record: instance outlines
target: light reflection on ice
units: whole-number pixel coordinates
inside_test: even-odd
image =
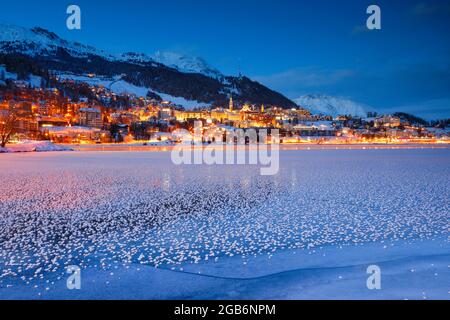
[[[26,282],[45,278],[48,274],[63,273],[66,265],[92,266],[108,270],[116,265],[133,263],[180,269],[185,264],[214,263],[226,257],[241,257],[245,263],[246,259],[264,254],[270,257],[279,250],[313,250],[317,247],[443,237],[448,234],[450,165],[448,150],[294,151],[282,153],[280,175],[260,177],[258,168],[249,166],[177,167],[172,165],[167,153],[78,153],[54,155],[10,155],[0,158],[0,282],[21,279]]]

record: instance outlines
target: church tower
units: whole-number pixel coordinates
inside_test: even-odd
[[[263,103],[261,106],[260,113],[264,113],[265,111],[265,107]]]
[[[233,99],[231,94],[230,96],[229,106],[229,110],[231,113],[234,109],[234,104]]]

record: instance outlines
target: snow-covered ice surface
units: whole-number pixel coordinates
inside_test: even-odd
[[[450,288],[450,248],[448,240],[450,209],[450,149],[410,149],[406,150],[347,150],[281,151],[279,175],[261,177],[257,166],[174,166],[168,152],[78,152],[11,154],[0,154],[0,299],[102,299],[132,298],[137,299],[318,299],[448,299]],[[382,269],[382,289],[373,291],[366,288],[366,268],[374,263]],[[81,266],[82,289],[73,291],[66,289],[67,265]]]

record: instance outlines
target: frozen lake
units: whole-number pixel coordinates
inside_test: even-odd
[[[364,299],[448,299],[450,290],[450,248],[448,238],[450,211],[450,149],[369,150],[294,150],[281,152],[279,175],[261,176],[258,166],[173,166],[168,152],[82,152],[0,154],[0,299],[19,298],[45,299],[78,298],[194,299],[199,298],[242,299],[333,299],[337,298]],[[70,264],[82,268],[82,289],[70,291],[66,287],[66,268]],[[382,273],[382,290],[368,290],[366,268],[374,264],[380,266]]]

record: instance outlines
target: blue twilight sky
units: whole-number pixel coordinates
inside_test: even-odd
[[[41,26],[55,32],[64,38],[88,44],[114,52],[126,52],[130,51],[152,53],[157,50],[169,50],[202,57],[225,74],[236,75],[238,71],[261,82],[293,99],[307,93],[319,93],[347,97],[381,111],[407,110],[427,118],[450,117],[450,0],[426,0],[339,0],[169,0],[87,1],[83,0],[63,1],[46,0],[34,1],[19,1],[3,0],[0,6],[0,21],[27,27]],[[70,31],[65,28],[66,9],[69,4],[78,4],[82,11],[82,31]],[[382,12],[382,31],[370,31],[365,28],[366,8],[371,4],[380,5]]]

